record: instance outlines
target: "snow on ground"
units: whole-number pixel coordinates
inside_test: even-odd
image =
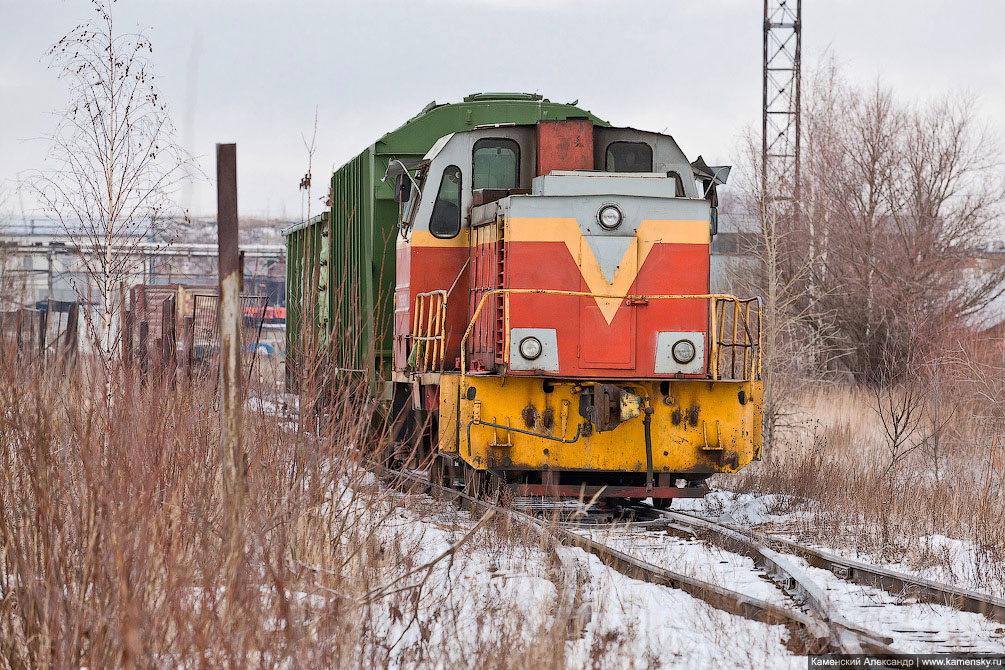
[[[710,519],[735,526],[755,529],[825,551],[890,569],[903,573],[1000,597],[1005,597],[1005,565],[989,560],[973,543],[936,534],[919,536],[913,539],[920,551],[915,553],[932,557],[930,564],[918,565],[902,561],[879,560],[875,557],[852,548],[834,546],[799,532],[805,512],[794,511],[794,500],[789,496],[775,495],[738,494],[726,491],[712,491],[703,499],[683,499],[674,503],[674,510],[694,513]]]
[[[792,497],[778,494],[738,494],[727,491],[711,491],[703,498],[691,499],[683,498],[674,501],[673,507],[675,511],[691,512],[719,522],[740,526],[754,527],[770,523],[791,523],[797,519],[797,514],[791,511]]]
[[[831,605],[843,616],[864,629],[893,637],[892,647],[905,653],[930,653],[973,652],[1005,654],[1005,629],[1002,624],[975,613],[963,612],[951,607],[901,599],[884,591],[859,585],[840,579],[827,570],[811,567],[803,559],[791,557],[824,591]]]
[[[771,531],[772,535],[795,541],[836,555],[854,559],[903,573],[1005,599],[1005,564],[990,560],[972,543],[938,534],[920,536],[912,540],[918,544],[920,554],[933,557],[929,564],[919,565],[905,561],[878,560],[875,556],[851,548],[835,547],[782,528]]]
[[[641,528],[625,525],[593,530],[573,529],[613,548],[657,566],[785,607],[792,606],[792,602],[757,569],[751,558],[722,549],[698,539],[683,539],[665,530]]]
[[[790,557],[824,590],[831,604],[842,616],[866,629],[892,637],[894,649],[910,653],[941,653],[974,651],[988,653],[1005,653],[1005,626],[978,614],[963,612],[951,607],[921,603],[840,579],[829,571],[811,567],[802,558]],[[659,531],[624,526],[590,533],[594,538],[643,560],[759,598],[784,605],[791,604],[771,583],[763,579],[751,560],[697,540],[683,540]],[[781,513],[790,503],[784,496],[771,495],[759,496],[713,491],[706,500],[689,501],[689,510],[723,522],[746,527],[791,523],[794,515]],[[939,536],[933,540],[921,538],[954,555],[960,574],[974,565],[975,557],[968,543]],[[924,576],[935,579],[946,575],[930,570]]]
[[[568,628],[562,623],[566,667],[592,667],[599,658],[601,667],[635,668],[804,667],[806,660],[793,655],[784,647],[789,633],[783,626],[769,626],[724,613],[678,590],[630,579],[604,566],[596,557],[576,548],[559,548],[564,563],[574,565],[575,583],[569,583],[555,567],[548,551],[533,543],[489,543],[475,535],[450,563],[436,566],[427,583],[417,624],[403,620],[387,624],[387,639],[401,639],[401,648],[408,648],[426,635],[433,644],[439,639],[451,644],[464,641],[475,645],[489,631],[528,638],[545,635],[564,589],[575,589],[574,622]],[[417,512],[418,506],[402,510],[392,532],[405,545],[419,538],[417,562],[439,555],[474,524],[469,516],[430,499],[422,501],[427,512]],[[702,561],[699,553],[692,553],[696,565]]]
[[[608,568],[595,556],[580,549],[562,549],[588,567],[594,608],[584,639],[570,643],[570,667],[588,667],[589,635],[595,639],[614,632],[628,637],[623,649],[627,667],[711,668],[805,668],[806,658],[792,655],[784,648],[788,633],[783,626],[770,626],[721,612],[681,591],[628,578]]]

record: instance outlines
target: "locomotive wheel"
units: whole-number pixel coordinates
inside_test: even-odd
[[[653,498],[653,507],[659,510],[667,510],[671,508],[673,500],[673,498]]]

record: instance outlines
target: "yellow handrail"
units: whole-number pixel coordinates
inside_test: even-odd
[[[507,361],[510,348],[509,333],[509,295],[514,294],[538,294],[615,299],[622,300],[649,300],[660,299],[683,300],[708,300],[710,304],[711,327],[709,331],[711,338],[711,352],[709,367],[713,380],[719,380],[719,353],[722,346],[744,348],[744,366],[742,372],[745,378],[760,380],[761,376],[761,351],[760,298],[752,298],[741,300],[730,294],[718,294],[614,295],[597,293],[544,289],[493,289],[483,293],[465,331],[461,341],[460,352],[461,374],[462,380],[467,374],[467,358],[466,345],[471,332],[488,298],[493,295],[504,294],[504,320],[505,324],[504,345]],[[722,342],[721,333],[717,330],[716,315],[720,302],[724,305],[728,301],[733,307],[734,331],[737,318],[742,320],[744,339],[742,344],[736,343],[734,335],[733,341],[728,343]],[[749,313],[749,304],[754,301],[758,302],[756,345],[750,332]],[[751,357],[751,369],[747,377],[746,349],[756,347],[756,356]],[[731,365],[731,373],[735,374],[735,370]],[[756,377],[754,373],[756,359]]]
[[[448,292],[444,289],[416,294],[411,341],[415,343],[407,358],[410,363],[414,360],[415,370],[420,373],[442,370],[443,360],[445,353],[445,324]]]

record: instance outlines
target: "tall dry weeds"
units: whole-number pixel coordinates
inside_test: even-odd
[[[446,519],[450,549],[431,560],[420,520],[430,516],[429,500],[383,486],[364,466],[368,451],[381,451],[388,427],[360,392],[346,384],[309,396],[324,404],[320,412],[286,413],[271,411],[281,403],[266,397],[246,413],[245,438],[248,454],[247,510],[243,521],[246,544],[236,593],[226,594],[222,574],[219,437],[212,382],[170,386],[151,375],[144,381],[122,372],[108,412],[100,374],[57,374],[50,370],[4,364],[0,376],[0,668],[223,667],[443,667],[456,664],[498,668],[525,667],[525,659],[538,658],[542,667],[563,667],[568,630],[557,595],[545,595],[541,617],[529,618],[502,595],[469,597],[465,581],[450,578],[472,568],[471,551],[495,563],[516,566],[543,541],[539,535],[494,519],[469,537],[470,526]],[[560,566],[551,567],[548,577],[557,593],[566,591]]]

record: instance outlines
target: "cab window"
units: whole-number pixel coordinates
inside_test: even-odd
[[[452,165],[445,168],[440,183],[439,188],[430,219],[429,228],[432,235],[439,238],[453,238],[459,233],[461,222],[461,189],[462,177],[460,169],[456,166]]]
[[[613,142],[607,146],[605,170],[609,172],[653,172],[653,151],[649,144],[642,142]]]
[[[510,189],[519,187],[520,148],[518,143],[514,140],[502,138],[485,138],[476,141],[473,150],[473,189],[489,188],[494,189]]]

